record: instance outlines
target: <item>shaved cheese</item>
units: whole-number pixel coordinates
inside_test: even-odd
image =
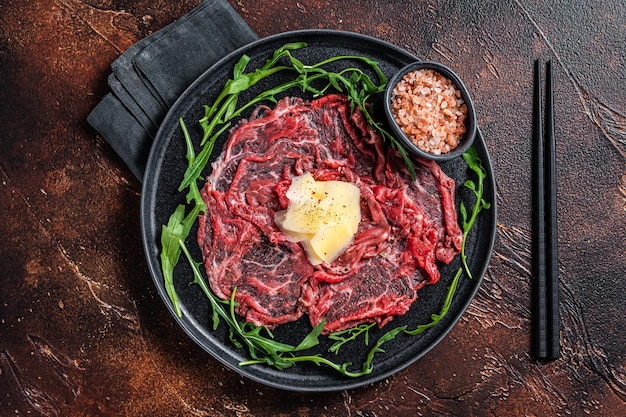
[[[353,234],[349,225],[343,221],[339,223],[323,223],[320,227],[315,235],[311,238],[309,243],[315,255],[325,262],[330,263],[336,259],[348,246],[352,242]]]
[[[347,223],[352,234],[356,234],[361,217],[360,206],[360,189],[351,183],[338,181],[329,181],[323,183],[327,194],[327,199],[331,199],[327,211],[326,218],[328,222]]]
[[[348,247],[357,231],[361,216],[360,207],[360,189],[352,183],[339,181],[316,181],[309,172],[294,178],[285,196],[289,199],[288,209],[276,212],[275,221],[279,228],[288,236],[289,240],[296,242],[301,242],[312,264],[316,265],[324,262],[331,263]]]

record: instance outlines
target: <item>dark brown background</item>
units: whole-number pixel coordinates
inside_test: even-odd
[[[106,91],[111,62],[134,42],[168,24],[197,5],[198,1],[3,0],[0,4],[0,372],[0,415],[84,416],[91,415],[296,416],[513,415],[626,415],[626,110],[626,5],[613,1],[478,0],[372,1],[230,1],[259,36],[303,28],[331,28],[365,33],[399,45],[424,58],[439,60],[457,71],[473,93],[479,120],[496,172],[499,211],[498,234],[490,267],[476,299],[452,333],[422,360],[387,380],[358,390],[319,395],[284,393],[241,378],[198,348],[176,325],[153,288],[142,251],[139,222],[140,184],[100,136],[86,122],[86,117]],[[562,359],[547,364],[530,358],[530,187],[532,66],[537,57],[554,61],[556,86],[562,334]]]

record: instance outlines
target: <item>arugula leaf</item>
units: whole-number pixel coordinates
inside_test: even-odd
[[[162,251],[160,256],[166,291],[172,302],[175,312],[178,317],[182,316],[179,299],[176,293],[173,282],[173,271],[179,259],[181,251],[181,247],[180,242],[184,240],[188,236],[189,232],[196,220],[202,206],[196,205],[192,211],[185,217],[185,205],[178,205],[175,211],[170,217],[167,225],[163,226],[162,230],[161,239]]]
[[[463,269],[459,268],[452,282],[448,288],[448,291],[442,308],[439,314],[431,314],[431,322],[417,326],[414,330],[405,332],[410,335],[415,335],[419,334],[432,327],[436,325],[446,316],[448,312],[461,275],[462,275]]]
[[[301,351],[310,349],[319,344],[319,340],[318,339],[322,332],[325,324],[323,319],[313,330],[313,331],[306,336],[300,343],[299,345],[295,347],[293,351]]]
[[[329,334],[329,339],[337,341],[329,348],[329,352],[333,353],[338,354],[340,349],[343,345],[356,339],[359,335],[364,334],[364,341],[365,345],[369,345],[369,330],[377,323],[366,323],[345,330],[336,332]]]
[[[472,209],[471,216],[467,218],[467,211],[463,203],[460,208],[462,218],[463,242],[462,244],[461,257],[464,269],[469,278],[473,278],[467,262],[467,258],[465,250],[467,236],[474,224],[479,214],[482,210],[491,208],[491,204],[483,198],[484,188],[484,181],[486,177],[486,171],[482,165],[482,161],[479,157],[476,149],[473,145],[462,155],[469,167],[477,176],[476,182],[468,179],[464,184],[465,187],[473,191],[476,201]]]
[[[363,365],[363,369],[362,371],[363,375],[371,373],[373,369],[373,363],[374,357],[376,353],[382,353],[386,352],[382,348],[383,344],[393,339],[401,332],[406,331],[406,326],[403,326],[392,329],[379,338],[372,349],[370,351],[367,356],[367,358]]]

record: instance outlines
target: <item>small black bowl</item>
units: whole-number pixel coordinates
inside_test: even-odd
[[[385,90],[384,103],[384,109],[389,124],[395,135],[409,152],[424,158],[439,161],[449,160],[458,157],[468,149],[474,141],[476,134],[477,126],[475,110],[472,100],[464,84],[461,80],[452,70],[440,63],[428,61],[419,61],[410,64],[404,67],[395,74],[389,81]],[[461,93],[462,98],[467,107],[467,113],[465,121],[465,125],[466,131],[456,147],[446,153],[436,154],[423,150],[416,145],[411,140],[402,130],[394,118],[391,109],[391,99],[393,90],[397,84],[406,74],[421,69],[431,69],[439,73],[451,81]]]

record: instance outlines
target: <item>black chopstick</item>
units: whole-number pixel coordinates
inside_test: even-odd
[[[533,333],[533,353],[536,358],[546,358],[548,354],[547,349],[547,321],[546,298],[546,268],[545,229],[544,165],[543,136],[542,118],[541,71],[540,63],[537,59],[535,63],[534,81],[533,114],[533,199],[532,211],[533,219],[533,274],[534,278],[533,285],[533,319],[532,323]]]
[[[554,129],[554,108],[552,63],[548,60],[546,70],[545,139],[545,173],[546,241],[546,281],[548,332],[548,358],[555,359],[560,357],[560,328],[559,295],[558,252],[557,200],[556,165],[556,147]]]
[[[556,160],[555,149],[552,66],[549,60],[546,66],[545,127],[545,132],[542,125],[541,69],[540,63],[536,60],[534,78],[533,115],[533,169],[533,273],[534,277],[533,288],[533,353],[536,358],[553,359],[560,357],[560,328],[558,271],[556,185]]]

